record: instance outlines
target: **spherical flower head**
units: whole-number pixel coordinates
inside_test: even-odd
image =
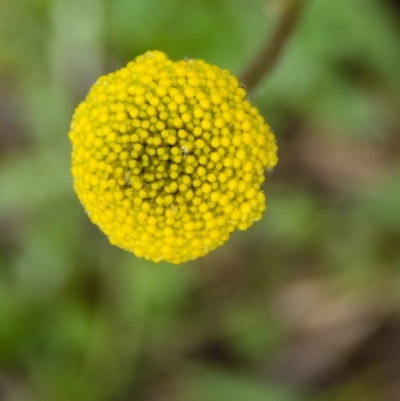
[[[128,63],[126,67],[98,79],[83,102],[75,110],[69,134],[73,146],[72,157],[72,172],[75,190],[89,217],[109,238],[110,242],[143,258],[157,262],[166,261],[178,264],[205,255],[225,242],[236,229],[245,230],[261,218],[266,206],[261,186],[265,178],[265,169],[272,169],[277,163],[277,149],[274,136],[257,109],[246,100],[246,92],[239,84],[238,79],[228,71],[200,60],[171,61],[161,51],[150,51]]]

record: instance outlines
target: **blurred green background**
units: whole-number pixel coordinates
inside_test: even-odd
[[[240,74],[276,23],[280,0],[0,0],[0,401],[303,401],[400,401],[400,3],[387,0],[310,0],[278,66],[251,97],[278,136],[280,163],[264,184],[269,206],[264,218],[248,231],[234,234],[228,243],[206,257],[182,266],[148,263],[110,245],[106,237],[91,224],[73,192],[69,162],[70,145],[67,135],[73,110],[99,75],[118,69],[145,50],[160,49],[173,59],[200,58]]]

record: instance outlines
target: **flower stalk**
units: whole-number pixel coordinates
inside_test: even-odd
[[[267,38],[259,51],[254,58],[244,70],[239,78],[240,82],[244,85],[248,94],[256,89],[261,82],[274,68],[277,64],[281,56],[283,51],[298,23],[307,0],[287,0],[285,1],[279,0],[280,16],[275,29],[272,35],[268,32]]]

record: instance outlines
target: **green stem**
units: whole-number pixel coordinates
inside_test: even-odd
[[[239,79],[244,86],[248,93],[252,92],[258,85],[274,68],[279,60],[284,48],[295,28],[300,18],[303,9],[307,0],[289,0],[282,3],[281,14],[278,22],[272,36],[268,35],[267,39],[257,55],[244,70]]]

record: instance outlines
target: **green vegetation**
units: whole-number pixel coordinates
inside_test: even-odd
[[[161,49],[173,59],[200,58],[239,74],[273,29],[279,2],[254,0],[15,0],[1,3],[0,10],[0,401],[13,401],[262,401],[398,401],[400,377],[399,327],[400,251],[400,50],[399,9],[393,0],[311,0],[277,67],[251,97],[275,132],[279,144],[279,164],[264,184],[269,206],[263,219],[246,232],[236,232],[226,244],[205,257],[181,266],[148,263],[111,245],[85,215],[72,188],[68,132],[72,113],[99,75],[118,69],[146,50]]]

